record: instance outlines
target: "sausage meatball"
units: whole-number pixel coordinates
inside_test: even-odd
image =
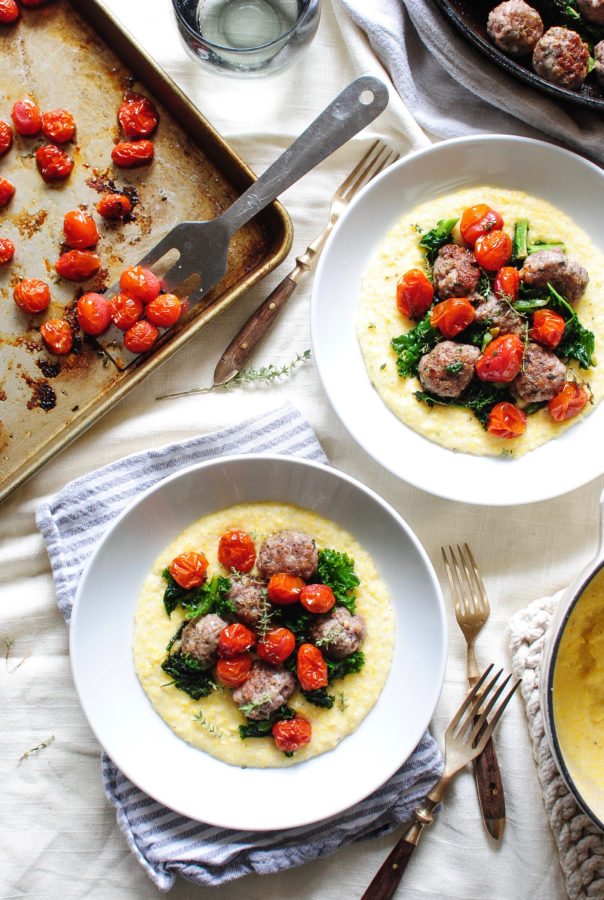
[[[604,0],[577,0],[576,5],[582,14],[588,21],[598,25],[604,25]]]
[[[221,630],[228,624],[216,614],[209,614],[200,618],[194,619],[185,626],[181,636],[181,651],[190,655],[200,662],[205,670],[215,664],[218,658],[218,647]]]
[[[343,606],[336,606],[329,615],[317,616],[311,628],[313,640],[317,642],[326,656],[336,660],[340,660],[349,656],[358,650],[366,634],[366,627],[363,618],[357,614],[353,615]]]
[[[566,367],[556,355],[536,343],[530,342],[525,349],[522,372],[511,382],[510,388],[513,394],[519,399],[529,402],[535,402],[548,401],[561,391],[566,379]]]
[[[313,538],[302,532],[284,531],[272,535],[265,540],[260,549],[257,559],[257,567],[262,576],[269,578],[273,575],[280,573],[288,573],[306,579],[310,578],[317,569],[318,561],[318,553]]]
[[[266,602],[266,583],[244,574],[241,578],[232,580],[232,584],[226,596],[234,605],[238,619],[252,627],[256,626],[259,620]]]
[[[500,49],[506,53],[519,56],[530,53],[543,34],[544,29],[541,17],[535,9],[522,0],[506,0],[493,9],[488,16],[487,29],[489,35]]]
[[[239,708],[246,707],[243,711],[248,719],[257,720],[262,720],[266,719],[289,699],[296,687],[296,680],[294,675],[283,667],[277,667],[262,661],[255,661],[252,666],[250,674],[244,683],[233,691],[232,697],[234,702]]]
[[[538,74],[551,83],[574,90],[579,88],[583,83],[588,73],[589,55],[587,46],[576,32],[566,28],[556,26],[549,29],[538,42],[534,48],[532,60],[533,67]]]
[[[423,387],[430,392],[442,397],[458,397],[468,385],[472,379],[475,369],[474,363],[480,355],[480,350],[472,345],[460,344],[450,341],[443,341],[422,357],[419,363],[418,370],[419,379]]]
[[[549,282],[570,304],[574,304],[582,297],[589,280],[588,274],[585,268],[575,261],[567,258],[560,248],[555,248],[548,250],[542,250],[528,256],[520,272],[520,277],[523,282],[531,287],[546,288]]]
[[[594,69],[598,82],[603,89],[604,87],[604,39],[595,46],[594,51],[595,64]]]
[[[446,244],[440,249],[434,264],[432,273],[434,290],[438,297],[443,300],[452,297],[464,297],[472,299],[480,278],[480,269],[473,256],[471,251],[453,244]]]
[[[524,330],[523,321],[521,317],[505,300],[497,298],[495,295],[490,295],[489,298],[478,304],[475,309],[475,322],[487,325],[491,329],[499,329],[499,333],[511,333],[521,335]]]

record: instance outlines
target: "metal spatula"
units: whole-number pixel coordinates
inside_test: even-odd
[[[381,81],[371,76],[363,76],[351,83],[335,99],[268,169],[223,213],[215,219],[204,222],[187,222],[177,225],[137,263],[146,268],[154,267],[169,253],[178,252],[178,258],[161,278],[162,286],[170,293],[196,275],[202,280],[187,294],[189,308],[204,297],[226,272],[228,246],[235,232],[288,188],[378,116],[388,104],[388,90]],[[141,356],[129,352],[123,345],[123,332],[112,326],[96,340],[121,371]],[[110,290],[109,296],[119,290],[117,285]]]

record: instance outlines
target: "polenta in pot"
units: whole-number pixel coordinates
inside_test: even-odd
[[[156,711],[181,739],[223,761],[236,766],[271,767],[290,765],[328,751],[357,728],[377,700],[389,672],[394,644],[394,617],[387,592],[368,553],[346,531],[316,513],[283,504],[268,502],[237,505],[206,516],[184,530],[159,556],[144,583],[135,612],[134,661],[139,680]]]
[[[465,189],[424,203],[402,217],[380,244],[364,274],[356,330],[369,376],[382,401],[409,427],[446,448],[478,455],[518,456],[551,440],[589,414],[601,399],[604,388],[602,366],[604,338],[604,256],[577,223],[546,202],[520,191],[485,186]]]

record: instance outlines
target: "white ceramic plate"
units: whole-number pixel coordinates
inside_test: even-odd
[[[563,494],[593,480],[604,471],[604,458],[600,446],[604,413],[604,404],[560,437],[515,460],[495,457],[479,457],[442,448],[407,427],[388,409],[370,383],[355,332],[355,325],[362,276],[376,247],[402,215],[419,204],[468,186],[486,184],[523,191],[546,200],[571,216],[590,235],[598,248],[604,251],[604,171],[575,154],[544,142],[502,135],[483,135],[446,141],[410,155],[378,176],[356,197],[336,227],[324,251],[315,276],[311,308],[311,332],[314,358],[325,390],[333,408],[351,435],[376,461],[402,479],[433,494],[458,501],[489,505],[508,505],[532,502]]]
[[[408,758],[426,729],[440,695],[446,660],[446,633],[443,601],[435,573],[419,542],[399,515],[373,492],[339,471],[316,463],[280,456],[240,456],[216,460],[182,470],[140,496],[115,522],[96,550],[79,584],[72,620],[70,648],[74,680],[84,710],[97,737],[116,765],[141,789],[167,806],[189,817],[227,828],[262,830],[294,827],[331,816],[361,800],[385,781]],[[134,611],[141,586],[157,555],[184,528],[201,517],[236,503],[273,500],[311,509],[347,529],[371,555],[390,593],[396,616],[396,635],[393,665],[379,699],[359,728],[331,751],[300,764],[277,770],[232,767],[195,749],[174,734],[153,709],[136,676],[132,653]]]

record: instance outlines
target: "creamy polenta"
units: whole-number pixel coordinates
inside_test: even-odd
[[[260,767],[286,766],[330,750],[355,729],[373,707],[387,678],[394,646],[394,617],[386,588],[380,579],[370,556],[347,532],[313,512],[278,503],[268,502],[237,505],[205,517],[185,529],[158,557],[142,588],[136,609],[133,647],[136,672],[145,691],[155,709],[177,735],[190,744],[232,765]],[[353,559],[360,585],[357,590],[356,609],[365,621],[367,632],[361,648],[365,657],[363,669],[329,685],[329,692],[337,699],[331,709],[320,708],[308,702],[298,689],[287,703],[312,723],[311,742],[288,759],[269,738],[241,738],[237,727],[247,721],[233,702],[231,690],[223,686],[197,702],[171,685],[160,665],[166,656],[166,646],[184,619],[184,613],[179,606],[169,618],[164,609],[163,598],[166,585],[162,572],[178,554],[195,550],[203,552],[209,563],[208,573],[227,574],[218,564],[217,551],[220,536],[236,527],[253,535],[257,549],[266,536],[285,530],[302,531],[314,537],[318,549],[331,548],[347,554]]]
[[[600,818],[604,821],[604,570],[600,571],[588,585],[573,609],[561,639],[555,666],[553,689],[553,706],[556,729],[563,757],[570,774],[587,803]]]
[[[570,218],[544,201],[521,192],[485,186],[465,189],[422,204],[403,216],[387,235],[373,256],[363,278],[360,304],[357,319],[357,334],[369,376],[381,399],[404,423],[430,440],[450,449],[478,455],[501,455],[518,456],[543,444],[574,425],[592,411],[604,392],[604,270],[604,256],[594,245],[587,234]],[[396,285],[400,277],[411,268],[425,268],[425,257],[418,243],[421,233],[435,227],[439,220],[462,215],[464,209],[483,202],[500,212],[504,220],[504,229],[512,238],[516,220],[529,219],[531,242],[557,240],[564,241],[567,256],[576,260],[588,270],[590,280],[584,295],[575,307],[581,323],[595,334],[595,366],[585,371],[574,360],[568,365],[579,381],[588,382],[594,399],[577,417],[560,423],[554,421],[545,408],[528,417],[526,431],[519,437],[512,439],[499,438],[485,431],[470,409],[436,405],[431,408],[413,395],[422,388],[416,377],[402,378],[398,375],[396,354],[390,345],[391,339],[410,330],[416,323],[401,314],[396,307]],[[462,244],[458,222],[452,233],[453,242]]]

